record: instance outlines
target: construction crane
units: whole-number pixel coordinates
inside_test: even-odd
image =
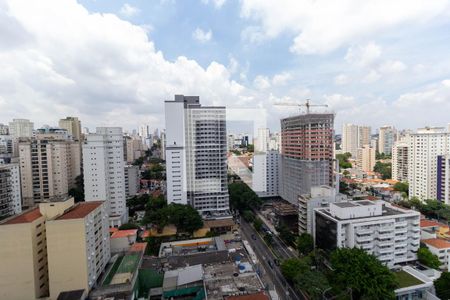
[[[306,102],[301,104],[297,103],[287,102],[283,102],[275,103],[275,105],[280,106],[291,106],[306,107],[306,113],[309,114],[310,112],[310,107],[328,107],[328,105],[326,104],[310,104],[310,99],[306,99]]]

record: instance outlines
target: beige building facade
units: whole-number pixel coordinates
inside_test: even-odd
[[[358,168],[365,172],[369,172],[373,171],[376,161],[376,150],[372,147],[368,145],[366,145],[361,148],[358,149],[357,162],[357,164]]]
[[[80,141],[82,137],[81,127],[81,123],[77,117],[67,117],[64,119],[60,119],[58,124],[60,128],[67,130],[68,134],[72,136],[73,140]]]

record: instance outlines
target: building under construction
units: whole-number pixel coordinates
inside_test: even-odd
[[[281,120],[281,171],[280,196],[291,203],[296,204],[300,195],[309,193],[312,186],[328,185],[332,187],[334,183],[333,176],[334,156],[333,158],[334,114],[330,113],[308,113],[286,118]]]

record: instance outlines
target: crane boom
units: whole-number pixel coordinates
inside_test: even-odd
[[[306,107],[306,111],[308,115],[310,111],[310,107],[328,107],[328,105],[326,104],[310,104],[310,99],[306,99],[306,102],[304,103],[297,103],[283,102],[275,103],[275,105],[280,106],[289,106]]]

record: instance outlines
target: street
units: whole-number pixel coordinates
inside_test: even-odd
[[[287,283],[283,276],[279,267],[274,263],[276,259],[285,259],[293,257],[292,253],[284,247],[276,236],[273,235],[275,255],[265,243],[261,237],[250,224],[248,224],[245,220],[241,218],[241,233],[244,238],[248,240],[256,254],[260,263],[274,285],[280,299],[285,299],[289,300],[292,299],[301,300],[305,299],[303,296],[296,293],[289,283]],[[253,233],[256,239],[251,238]]]

